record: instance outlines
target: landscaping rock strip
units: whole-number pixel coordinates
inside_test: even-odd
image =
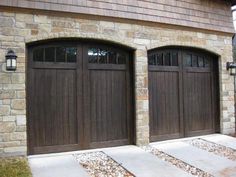
[[[185,172],[189,173],[194,176],[201,177],[214,177],[214,176],[202,170],[184,162],[183,161],[176,158],[159,150],[158,149],[151,146],[146,146],[145,145],[144,150],[153,154],[159,158],[165,161],[170,163],[175,166],[181,169],[182,170],[187,171]]]
[[[90,175],[92,177],[134,177],[134,175],[132,174],[124,168],[120,164],[115,161],[110,157],[103,152],[101,151],[97,152],[92,152],[86,153],[74,154],[74,155],[76,159],[86,170]]]
[[[199,138],[197,139],[196,139],[185,141],[191,145],[196,147],[207,151],[210,152],[215,153],[213,154],[218,155],[224,157],[225,157],[230,160],[235,161],[236,161],[236,150],[233,149],[228,147],[211,142],[208,141],[200,138]]]

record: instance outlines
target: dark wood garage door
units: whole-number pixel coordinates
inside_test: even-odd
[[[79,43],[73,42],[65,42],[49,43],[46,45],[29,46],[29,58],[27,80],[27,100],[28,130],[29,154],[35,154],[51,152],[57,152],[102,147],[130,144],[133,144],[133,110],[132,105],[133,97],[132,93],[131,62],[130,52],[116,46],[93,43]]]
[[[149,76],[150,123],[150,131],[151,141],[169,139],[192,136],[207,134],[217,132],[219,127],[219,116],[218,112],[219,108],[218,82],[218,74],[217,70],[218,66],[216,57],[203,51],[184,48],[164,48],[160,49],[152,50],[148,52]]]

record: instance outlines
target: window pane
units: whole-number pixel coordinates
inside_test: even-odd
[[[97,49],[99,50],[98,55],[98,59],[99,63],[103,64],[107,63],[108,55],[107,54],[108,52],[106,50],[102,49]]]
[[[64,47],[57,47],[56,50],[56,61],[59,62],[65,62],[65,54],[66,52]]]
[[[204,61],[205,63],[205,67],[210,67],[209,59],[207,58],[206,57]]]
[[[125,64],[126,62],[126,55],[122,53],[117,53],[118,59],[118,64]]]
[[[172,53],[172,66],[178,66],[178,53],[174,53],[176,52]]]
[[[192,66],[194,67],[198,67],[198,60],[196,55],[192,55]]]
[[[117,64],[118,63],[117,58],[117,53],[113,51],[109,51],[108,55],[109,57],[109,63],[113,64]]]
[[[43,61],[44,59],[44,48],[41,48],[34,50],[33,55],[33,60],[36,61]]]
[[[187,54],[185,55],[184,56],[184,65],[190,67],[192,66],[192,58],[191,54]]]
[[[155,55],[149,55],[148,58],[148,64],[151,65],[156,65],[155,59]]]
[[[76,62],[77,50],[75,47],[69,47],[71,48],[66,48],[67,60],[67,62]]]
[[[165,53],[164,56],[164,65],[166,66],[170,66],[170,53]]]
[[[198,60],[198,65],[199,67],[203,67],[204,66],[204,62],[203,57],[200,57],[199,55]]]
[[[98,50],[95,48],[92,48],[88,49],[88,59],[89,63],[97,63],[98,61]]]
[[[47,47],[49,48],[45,48],[45,61],[50,62],[54,62],[55,60],[55,48],[53,47]]]
[[[156,57],[156,64],[159,65],[163,65],[163,54],[161,53],[159,54],[157,54]]]

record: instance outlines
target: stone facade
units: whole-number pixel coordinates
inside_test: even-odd
[[[118,20],[106,18],[102,20],[88,17],[83,18],[78,15],[61,14],[57,13],[53,15],[42,13],[23,12],[21,11],[17,12],[1,11],[0,14],[0,108],[0,156],[19,154],[26,154],[27,150],[26,121],[27,121],[26,112],[26,93],[25,89],[26,67],[27,62],[26,51],[27,51],[26,44],[32,42],[42,40],[60,38],[86,38],[99,39],[116,43],[135,49],[135,87],[136,113],[136,142],[138,146],[149,143],[149,113],[148,88],[147,50],[163,46],[174,45],[201,48],[216,54],[219,56],[220,99],[220,108],[221,132],[227,134],[235,132],[234,101],[234,85],[233,78],[226,70],[226,61],[232,61],[232,34],[228,33],[220,33],[168,25],[162,25],[153,23],[123,20]],[[17,62],[17,70],[14,72],[9,72],[5,70],[5,55],[8,48],[13,48],[18,57]]]

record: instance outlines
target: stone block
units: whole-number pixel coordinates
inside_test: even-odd
[[[15,15],[15,13],[9,12],[3,12],[3,16],[10,17],[14,17]]]
[[[11,82],[11,73],[1,73],[0,76],[0,84],[10,84]]]
[[[10,105],[11,101],[10,99],[3,99],[2,102],[3,105]]]
[[[8,142],[0,142],[0,148],[10,147],[15,146],[19,146],[20,145],[20,141],[12,141]]]
[[[32,29],[31,31],[31,35],[38,35],[39,31],[38,29]]]
[[[14,73],[13,75],[12,73],[12,77],[11,80],[12,78],[12,83],[15,84],[20,84],[25,83],[25,74],[23,73]]]
[[[26,24],[23,22],[21,22],[17,21],[15,25],[16,25],[17,28],[25,28]]]
[[[10,17],[1,17],[0,15],[0,20],[1,24],[0,22],[0,27],[13,27],[15,20],[14,22],[14,18]]]
[[[15,133],[11,133],[10,138],[10,140],[14,140],[12,141],[19,140],[26,140],[26,132],[13,132]]]
[[[117,31],[113,29],[104,29],[103,32],[104,35],[108,35],[112,36],[117,35]]]
[[[25,140],[21,141],[20,142],[21,147],[22,145],[27,146],[27,141]]]
[[[26,130],[26,126],[24,125],[20,126],[17,126],[16,129],[17,132],[25,132]]]
[[[12,109],[21,110],[25,110],[26,106],[26,104],[25,99],[15,99],[13,100],[12,101],[11,107]]]
[[[26,125],[26,116],[24,115],[17,115],[16,118],[16,122],[17,126],[20,125]]]
[[[26,23],[25,26],[26,28],[33,29],[38,29],[38,24],[34,23]]]
[[[5,105],[1,105],[0,108],[0,116],[3,116],[11,114],[10,113],[10,106]]]
[[[26,94],[25,90],[23,91],[16,91],[17,98],[26,98]]]
[[[41,15],[34,15],[34,22],[38,24],[46,23],[50,23],[51,21],[47,16]]]
[[[11,109],[10,114],[13,115],[25,115],[26,114],[26,110],[25,109],[19,110],[17,110]]]
[[[13,90],[0,90],[0,99],[10,99],[15,98],[15,91]]]
[[[114,22],[104,21],[100,21],[100,26],[104,28],[115,28],[115,26]]]
[[[52,21],[52,27],[56,27],[67,28],[75,28],[76,25],[75,22],[71,21],[67,21],[55,20],[57,21]]]
[[[20,36],[15,36],[14,39],[15,42],[24,42],[25,38]]]
[[[10,133],[0,133],[0,141],[5,142],[11,141],[10,140]]]
[[[13,153],[22,152],[26,152],[26,146],[17,146],[15,147],[10,147],[4,148],[4,152],[7,153]]]
[[[16,118],[15,116],[3,116],[3,121],[8,122],[15,122]]]
[[[32,14],[28,14],[16,13],[15,18],[15,19],[17,22],[32,23],[33,21],[33,15]]]
[[[13,132],[14,131],[16,127],[15,122],[0,122],[0,133],[6,133]]]
[[[98,26],[97,25],[89,24],[83,24],[83,22],[80,26],[80,31],[83,32],[90,33],[94,33],[98,32]]]
[[[150,44],[150,39],[143,39],[135,38],[134,41],[135,44],[148,45]]]
[[[136,88],[136,98],[139,100],[144,100],[148,99],[148,89],[146,88]]]

